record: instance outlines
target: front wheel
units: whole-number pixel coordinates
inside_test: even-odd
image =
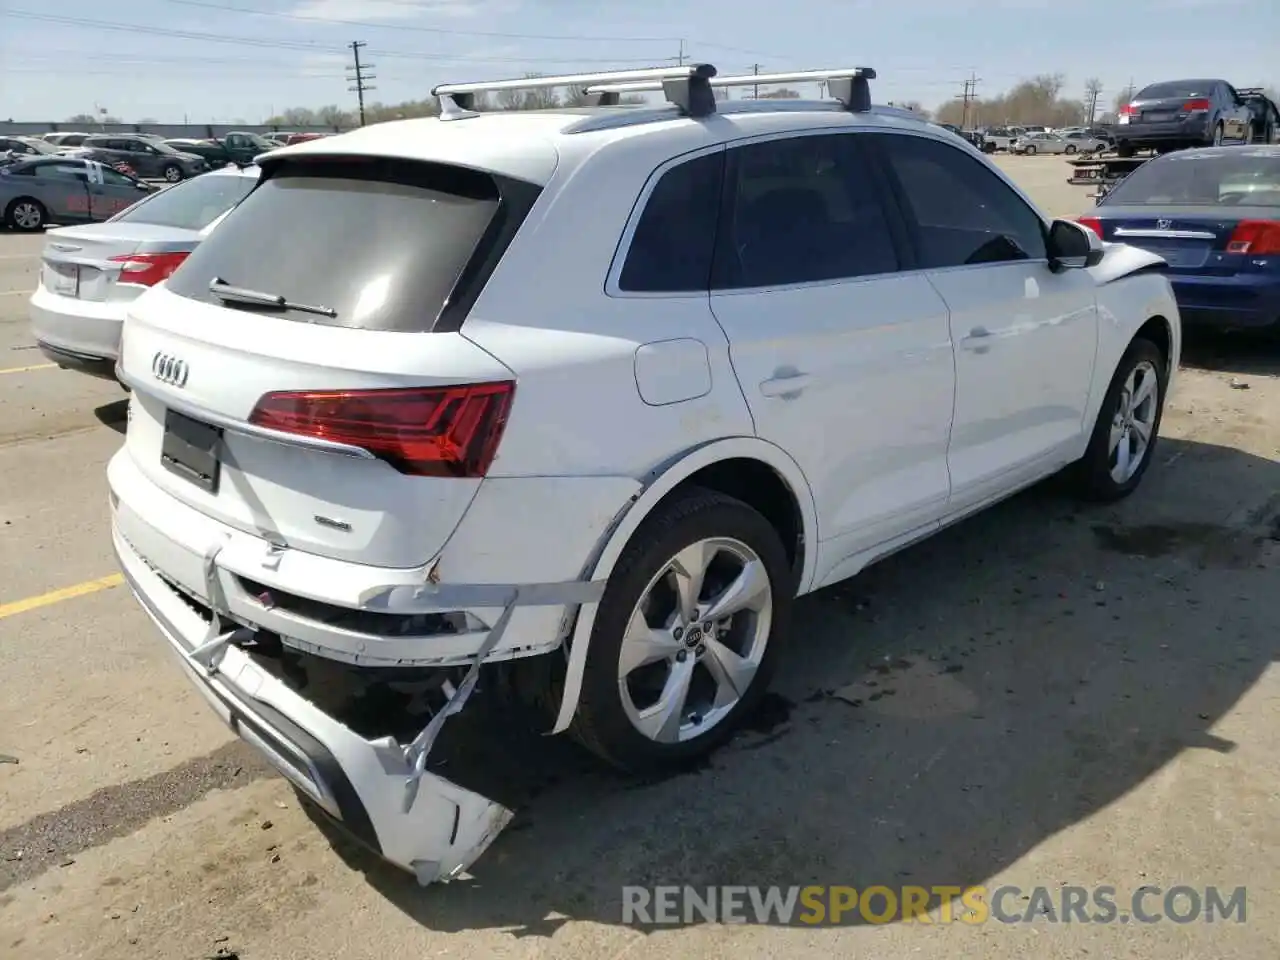
[[[1029,145],[1024,148],[1023,152],[1027,156],[1032,156],[1036,154],[1037,150],[1034,145]]]
[[[1086,454],[1075,466],[1077,489],[1083,498],[1098,502],[1112,502],[1126,497],[1137,488],[1154,455],[1162,413],[1168,374],[1164,357],[1156,344],[1139,337],[1132,342],[1117,368],[1099,411]]]
[[[1073,144],[1068,144],[1065,148],[1065,152],[1068,156],[1076,153],[1078,148]]]
[[[634,773],[652,772],[685,764],[719,747],[758,704],[765,690],[787,630],[795,582],[780,535],[764,517],[745,503],[712,491],[695,489],[660,507],[637,531],[613,571],[593,625],[581,694],[571,731],[581,743],[611,765]]]

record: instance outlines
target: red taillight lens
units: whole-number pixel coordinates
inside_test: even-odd
[[[1227,252],[1232,253],[1257,255],[1272,254],[1280,254],[1280,221],[1266,220],[1245,220],[1239,222],[1228,240]]]
[[[1183,112],[1201,112],[1208,111],[1211,107],[1210,100],[1199,98],[1189,100],[1183,104]]]
[[[175,252],[173,253],[133,254],[109,258],[111,261],[122,264],[120,282],[130,284],[152,287],[171,276],[188,256],[188,252]]]
[[[1077,222],[1091,230],[1101,238],[1103,237],[1103,229],[1100,219],[1095,217],[1082,216],[1077,218]]]
[[[414,476],[480,478],[486,474],[496,454],[514,394],[513,381],[444,387],[354,391],[271,392],[260,398],[249,419],[252,424],[289,434],[318,438],[365,449],[400,472]]]
[[[1119,111],[1119,115],[1126,116],[1134,116],[1138,114],[1138,108],[1133,104],[1126,104],[1121,107]]]

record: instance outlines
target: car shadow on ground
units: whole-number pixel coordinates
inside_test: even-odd
[[[1257,332],[1253,331],[1225,332],[1185,327],[1182,362],[1187,367],[1239,375],[1251,375],[1280,376],[1280,331]]]
[[[123,436],[127,432],[128,414],[128,397],[123,399],[98,406],[93,411],[95,418],[102,424],[110,428]]]
[[[1236,746],[1210,732],[1280,653],[1274,630],[1280,600],[1263,579],[1280,558],[1280,465],[1226,447],[1164,439],[1139,495],[1110,507],[1080,507],[1053,480],[798,604],[786,658],[761,717],[702,768],[646,784],[603,771],[565,738],[530,735],[502,708],[477,704],[454,719],[453,737],[432,756],[441,774],[470,785],[485,781],[518,809],[517,818],[473,868],[474,877],[425,888],[335,837],[335,848],[378,891],[419,923],[435,930],[506,929],[516,936],[547,936],[569,919],[622,924],[623,885],[971,885],[984,883],[1048,838],[1100,811],[1188,750],[1232,751]]]

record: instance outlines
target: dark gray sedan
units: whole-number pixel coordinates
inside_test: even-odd
[[[1120,157],[1132,156],[1134,150],[1151,149],[1165,151],[1194,147],[1249,142],[1251,111],[1245,100],[1231,84],[1219,79],[1190,79],[1167,81],[1150,84],[1138,92],[1131,102],[1121,107],[1114,133]]]
[[[172,184],[208,170],[209,166],[202,157],[178,151],[163,142],[146,136],[113,134],[88,136],[81,146],[91,151],[94,159],[110,164],[125,163],[140,177],[166,180]]]
[[[120,173],[97,162],[69,157],[56,156],[26,160],[0,167],[0,221],[14,229],[29,232],[37,231],[50,224],[70,224],[105,221],[159,188]]]

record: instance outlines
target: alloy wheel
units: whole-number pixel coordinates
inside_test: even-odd
[[[24,230],[33,230],[38,228],[42,222],[43,215],[39,207],[34,203],[28,201],[17,204],[13,211],[13,218],[18,227]]]
[[[1120,485],[1127,483],[1138,471],[1147,455],[1159,410],[1160,388],[1156,369],[1150,361],[1142,360],[1132,369],[1125,381],[1111,425],[1108,445],[1110,474],[1113,481]]]
[[[658,743],[679,743],[703,735],[723,721],[748,692],[763,660],[770,633],[773,613],[773,587],[763,561],[748,545],[730,537],[696,541],[672,557],[646,585],[629,619],[619,654],[618,685],[624,711],[637,732]]]

